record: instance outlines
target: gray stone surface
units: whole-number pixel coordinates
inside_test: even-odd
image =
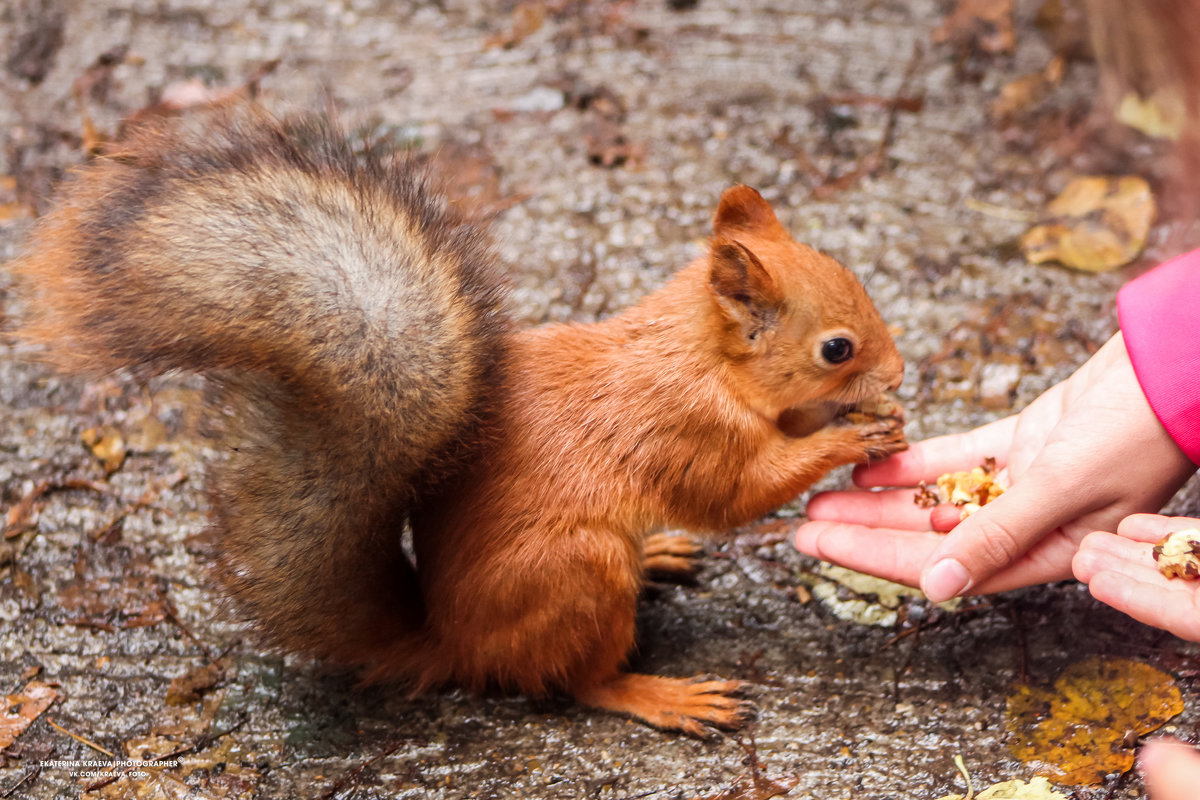
[[[1131,135],[1086,135],[1073,147],[1061,143],[1087,123],[1097,93],[1095,67],[1077,63],[1038,114],[1013,126],[995,124],[987,110],[1002,84],[1044,66],[1051,52],[1031,23],[1036,4],[1017,3],[1018,43],[1014,55],[960,58],[930,37],[950,4],[941,2],[703,0],[682,11],[665,2],[432,3],[363,1],[13,0],[0,6],[0,175],[17,176],[0,200],[44,200],[49,181],[80,159],[84,115],[106,132],[171,84],[196,76],[217,87],[237,85],[272,59],[259,96],[271,109],[334,108],[350,127],[430,153],[472,176],[492,207],[512,205],[493,224],[523,321],[593,319],[630,304],[699,252],[718,193],[736,181],[759,187],[797,237],[833,254],[864,277],[910,365],[901,393],[913,439],[964,428],[1016,409],[1078,366],[1114,329],[1113,293],[1139,266],[1100,276],[1026,265],[1013,246],[1025,223],[977,210],[976,200],[1019,212],[1035,210],[1075,172],[1159,171],[1156,149]],[[637,669],[671,675],[712,674],[750,680],[759,718],[743,735],[691,740],[553,699],[473,697],[453,691],[413,699],[387,687],[362,690],[311,665],[271,655],[226,614],[206,574],[204,463],[209,457],[191,409],[199,389],[192,379],[154,380],[149,395],[125,379],[88,384],[54,377],[7,344],[0,348],[0,501],[6,509],[48,476],[102,477],[78,439],[86,427],[114,424],[132,441],[134,452],[103,493],[81,487],[46,494],[32,531],[8,539],[0,582],[0,686],[14,692],[35,669],[63,695],[10,749],[0,769],[0,796],[78,797],[87,783],[37,761],[103,758],[49,722],[125,757],[196,744],[188,765],[138,783],[128,779],[86,796],[176,797],[185,778],[205,797],[708,798],[743,781],[754,763],[800,798],[935,798],[961,787],[951,759],[961,753],[979,785],[1034,774],[1005,748],[1005,695],[1017,680],[1047,683],[1067,665],[1097,655],[1134,657],[1177,672],[1187,704],[1178,732],[1195,734],[1194,648],[1107,610],[1071,582],[974,600],[948,612],[907,599],[886,626],[846,622],[821,600],[799,601],[796,587],[814,583],[816,564],[795,554],[782,538],[801,507],[712,544],[697,585],[658,587],[642,605]],[[107,575],[117,582],[146,574],[140,597],[169,597],[178,620],[136,628],[73,625],[72,586]],[[224,666],[223,678],[198,702],[168,705],[169,682],[207,663],[205,649]],[[105,92],[76,99],[71,88],[102,53],[128,47]],[[878,152],[890,118],[893,129],[879,169],[837,191],[819,188]],[[1077,798],[1142,797],[1136,776],[1112,776],[1103,787],[1073,790]],[[16,254],[29,222],[0,222],[0,262]],[[617,143],[588,96],[620,104]],[[1158,229],[1142,267],[1173,252],[1167,228]],[[608,131],[594,156],[625,162],[611,168],[590,163],[588,138]],[[510,34],[536,8],[543,23],[525,37]],[[919,108],[888,113],[894,96],[923,97]],[[0,270],[0,314],[18,310]],[[1182,495],[1176,508],[1200,512],[1193,495]],[[129,506],[149,489],[156,494],[144,508]]]

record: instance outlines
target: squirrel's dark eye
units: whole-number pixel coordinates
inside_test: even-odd
[[[849,339],[842,337],[836,337],[823,342],[821,349],[821,355],[828,362],[832,364],[840,364],[849,360],[854,355],[854,348],[853,344]]]

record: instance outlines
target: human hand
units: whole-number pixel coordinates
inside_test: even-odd
[[[807,508],[810,521],[798,529],[794,543],[803,552],[889,579],[920,586],[931,600],[941,601],[965,592],[992,592],[1069,577],[1078,542],[1093,530],[1111,530],[1129,514],[1159,509],[1196,468],[1162,428],[1141,391],[1119,332],[1072,376],[1048,390],[1018,414],[965,433],[930,439],[882,462],[855,470],[855,483],[861,487],[907,487],[899,490],[871,492],[832,492],[815,496]],[[913,490],[920,481],[933,482],[942,473],[977,466],[987,457],[994,457],[1010,488],[945,535],[931,532],[930,513],[913,505]]]
[[[1196,749],[1177,740],[1167,737],[1160,737],[1146,743],[1139,752],[1138,761],[1150,800],[1191,800],[1196,797],[1196,788],[1200,783],[1200,753]]]
[[[1144,623],[1167,630],[1184,639],[1200,642],[1200,582],[1180,579],[1169,580],[1159,572],[1152,555],[1152,545],[1172,531],[1200,527],[1200,519],[1139,514],[1120,521],[1116,534],[1101,531],[1093,532],[1083,539],[1072,563],[1076,577],[1087,584],[1094,597]]]

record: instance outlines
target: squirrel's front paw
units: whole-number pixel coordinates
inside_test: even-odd
[[[888,418],[855,426],[867,460],[881,460],[891,455],[908,449],[908,443],[904,434],[902,419]]]
[[[907,449],[908,444],[904,434],[904,413],[902,408],[889,397],[881,396],[876,402],[866,404],[844,414],[836,421],[840,424],[849,426],[862,449],[864,460],[879,460]]]

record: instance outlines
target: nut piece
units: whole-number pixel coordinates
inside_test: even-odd
[[[1152,549],[1154,559],[1160,572],[1167,578],[1181,578],[1187,580],[1200,580],[1200,529],[1185,529],[1170,533],[1158,542]]]
[[[903,421],[905,417],[903,408],[887,394],[881,394],[873,400],[868,401],[848,410],[841,415],[843,419],[852,424],[862,424],[885,419],[894,419]]]
[[[913,501],[922,508],[930,508],[941,503],[950,503],[960,508],[960,518],[965,519],[1004,492],[1005,488],[998,480],[994,458],[988,457],[984,464],[969,471],[952,472],[941,475],[937,480],[937,492],[922,482],[918,487]]]

